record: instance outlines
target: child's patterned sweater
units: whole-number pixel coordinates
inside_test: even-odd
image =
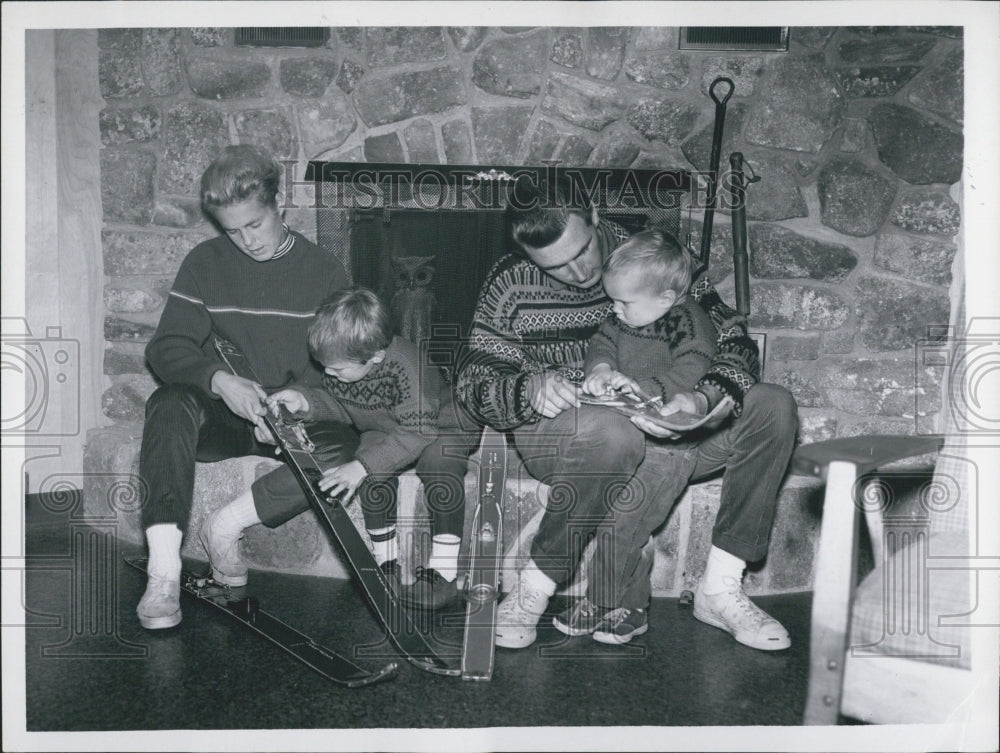
[[[435,367],[421,368],[417,348],[413,343],[395,336],[387,349],[384,360],[357,382],[343,383],[330,376],[324,377],[324,389],[296,387],[306,398],[310,408],[304,417],[309,420],[330,420],[353,424],[362,436],[355,457],[371,474],[390,474],[398,472],[417,460],[424,448],[436,439],[441,387],[439,370]]]
[[[641,328],[630,327],[620,322],[613,312],[590,341],[584,363],[585,376],[597,363],[606,363],[614,370],[634,379],[648,395],[661,397],[665,403],[680,392],[690,392],[707,371],[717,350],[715,330],[706,312],[690,296],[686,296],[659,319]]]

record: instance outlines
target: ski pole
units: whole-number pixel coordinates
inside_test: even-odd
[[[714,80],[709,88],[709,95],[715,103],[715,119],[708,177],[707,196],[707,204],[704,215],[701,243],[701,264],[707,268],[709,261],[711,238],[717,194],[718,172],[725,120],[726,106],[735,89],[735,84],[730,78],[720,76]],[[717,86],[723,83],[728,84],[729,88],[728,92],[721,98],[716,94]]]

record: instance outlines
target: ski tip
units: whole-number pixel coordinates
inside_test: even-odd
[[[415,666],[427,672],[444,676],[461,676],[461,671],[460,667],[456,667],[448,664],[438,657],[408,657],[410,662]]]
[[[380,669],[357,679],[346,682],[345,685],[350,688],[355,688],[364,687],[385,681],[391,680],[396,678],[399,667],[399,663],[394,661],[389,663]]]

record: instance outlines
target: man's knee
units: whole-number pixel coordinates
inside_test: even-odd
[[[797,406],[791,393],[782,386],[766,383],[759,383],[748,391],[744,399],[744,407],[742,418],[749,423],[768,427],[776,434],[793,436],[798,426]]]
[[[612,410],[602,409],[598,411],[581,412],[577,435],[577,446],[582,448],[593,447],[597,452],[594,460],[598,465],[616,467],[637,465],[642,460],[645,450],[644,437],[641,431],[626,417]]]

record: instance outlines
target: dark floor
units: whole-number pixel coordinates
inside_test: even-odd
[[[438,728],[505,726],[593,726],[799,725],[803,713],[808,663],[809,594],[762,598],[758,602],[790,630],[793,648],[773,654],[737,645],[727,634],[698,622],[673,599],[656,599],[650,609],[650,631],[626,647],[603,646],[587,638],[568,639],[544,621],[536,645],[521,651],[498,649],[492,682],[476,683],[431,675],[403,662],[395,680],[353,690],[334,685],[222,613],[184,598],[182,625],[168,631],[147,632],[140,627],[133,611],[144,587],[144,576],[121,564],[121,555],[139,550],[97,530],[72,523],[64,505],[43,505],[30,497],[27,532],[28,567],[24,599],[27,610],[26,703],[27,731],[204,729],[367,728],[371,727]],[[398,658],[350,582],[254,571],[248,587],[264,608],[340,653],[354,651],[357,663],[371,669]],[[461,640],[460,612],[456,626],[435,628],[443,639]],[[105,574],[94,578],[103,561]]]

